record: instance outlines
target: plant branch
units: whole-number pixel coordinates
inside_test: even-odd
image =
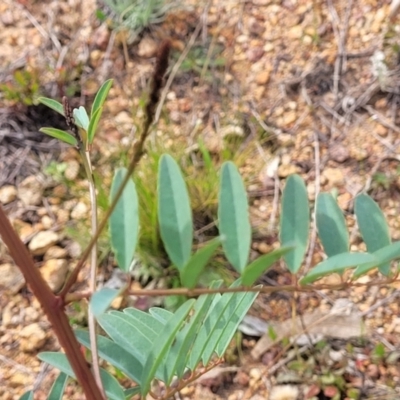
[[[84,357],[80,351],[80,347],[71,328],[67,317],[64,311],[64,301],[61,297],[54,295],[39,271],[35,266],[32,257],[23,243],[11,225],[1,206],[0,208],[0,235],[8,248],[11,255],[15,263],[20,269],[25,279],[33,293],[40,303],[63,349],[65,350],[66,356],[85,394],[87,400],[97,400],[102,398],[102,394],[98,387],[94,378]]]
[[[190,297],[196,297],[205,294],[248,292],[268,293],[285,292],[309,292],[323,290],[342,290],[353,287],[362,287],[383,286],[391,284],[397,281],[397,275],[394,278],[377,281],[372,281],[365,283],[347,281],[333,285],[321,284],[300,286],[299,284],[259,287],[245,287],[223,288],[209,289],[211,288],[200,288],[190,289],[186,288],[164,289],[150,289],[128,290],[124,293],[131,296],[148,297],[179,295]],[[89,291],[82,291],[84,292],[68,293],[65,299],[66,304],[86,298],[90,297],[92,293]]]

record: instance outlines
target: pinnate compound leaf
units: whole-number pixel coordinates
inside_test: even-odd
[[[68,378],[68,375],[63,372],[61,372],[56,379],[53,384],[50,392],[47,398],[47,400],[62,400]]]
[[[97,344],[99,356],[124,373],[128,377],[140,385],[141,374],[142,376],[143,366],[140,361],[125,349],[113,341],[101,335],[97,335]],[[88,331],[80,330],[75,330],[75,336],[80,343],[87,348],[90,349],[90,339]]]
[[[129,272],[132,262],[137,243],[139,230],[138,199],[134,183],[131,178],[125,187],[123,192],[110,218],[110,235],[111,245],[114,251],[119,268],[125,272]],[[126,168],[119,168],[116,172],[114,176],[111,188],[110,203],[114,199],[127,173]]]
[[[167,323],[163,331],[159,335],[152,347],[143,369],[141,390],[142,396],[146,396],[150,389],[150,385],[155,376],[157,370],[167,353],[175,338],[177,333],[181,328],[183,322],[191,310],[196,300],[191,299],[182,304]]]
[[[28,391],[24,393],[19,399],[20,400],[34,400],[34,392],[32,391]]]
[[[93,142],[94,136],[96,132],[101,116],[102,115],[103,107],[101,107],[96,110],[96,111],[92,116],[89,123],[87,131],[88,133],[88,140],[90,144]]]
[[[149,313],[165,325],[165,324],[173,315],[173,313],[165,309],[157,307],[153,307],[149,309]]]
[[[44,97],[39,97],[38,100],[41,104],[43,104],[57,112],[63,116],[65,116],[64,113],[64,109],[63,105],[59,102],[53,99],[48,98]]]
[[[69,133],[63,130],[58,129],[49,127],[44,127],[39,129],[39,131],[44,133],[50,136],[60,140],[64,142],[73,146],[77,146],[78,142],[76,138]]]
[[[376,251],[372,253],[376,258],[378,260],[377,263],[373,263],[364,265],[360,265],[354,272],[354,278],[357,278],[362,275],[368,272],[372,269],[376,267],[380,268],[380,267],[388,265],[390,266],[390,261],[396,260],[400,258],[400,241],[397,241]]]
[[[390,245],[391,241],[389,232],[389,228],[383,213],[376,202],[369,196],[365,194],[360,194],[355,199],[355,203],[354,207],[357,220],[361,235],[365,243],[369,253],[373,253],[383,247]],[[383,275],[388,275],[390,271],[390,262],[379,266],[379,270]]]
[[[189,261],[183,269],[180,274],[182,285],[187,288],[194,288],[202,272],[211,258],[214,253],[221,243],[221,238],[215,238],[208,243],[202,248],[197,251],[190,259]]]
[[[343,213],[340,209],[335,199],[331,193],[320,193],[317,198],[316,211],[316,223],[319,237],[324,248],[326,254],[330,257],[338,254],[347,252],[349,249],[349,236]]]
[[[105,312],[109,307],[115,298],[117,298],[123,289],[118,290],[104,287],[99,290],[95,292],[92,296],[90,300],[90,307],[92,312],[95,317]]]
[[[306,284],[311,283],[323,276],[334,273],[342,273],[348,268],[352,268],[366,264],[370,265],[371,262],[377,265],[378,261],[376,257],[372,254],[366,253],[346,252],[331,257],[321,262],[314,267],[305,277],[301,279],[300,284]]]
[[[236,332],[239,325],[242,321],[248,311],[258,295],[258,292],[247,292],[243,297],[238,303],[234,312],[230,317],[227,322],[224,329],[221,334],[216,347],[215,351],[218,357],[222,357],[226,351],[233,337]],[[237,301],[237,296],[234,296],[232,300]]]
[[[105,81],[100,88],[97,93],[93,102],[91,110],[90,119],[92,119],[97,110],[103,106],[114,80],[110,79],[106,81]]]
[[[173,264],[181,271],[190,259],[193,237],[193,224],[188,191],[179,167],[175,160],[169,154],[164,154],[161,158],[159,163],[158,182],[158,214],[161,237],[169,257]]]
[[[111,313],[107,313],[100,315],[97,319],[99,324],[112,340],[131,354],[143,365],[148,356],[149,349],[151,348],[152,344],[151,340],[143,334],[139,328],[124,317],[123,313],[119,312]]]
[[[295,273],[299,270],[304,258],[308,243],[310,219],[309,205],[305,183],[299,175],[291,175],[287,179],[282,198],[282,206],[280,222],[280,239],[282,247],[291,246],[295,243],[295,249],[285,254],[284,259],[291,273]]]
[[[76,378],[74,373],[65,354],[61,353],[53,352],[43,352],[38,355],[38,358],[43,361],[58,369],[62,372],[71,377],[75,379]],[[110,374],[108,372],[101,368],[100,373],[105,392],[108,398],[112,400],[123,400],[125,399],[123,390],[116,379]]]
[[[164,370],[165,368],[166,384],[169,386],[175,374],[178,378],[182,378],[185,371],[186,364],[189,358],[190,349],[195,339],[199,329],[203,321],[206,316],[213,299],[213,295],[209,294],[210,295],[201,295],[195,302],[192,313],[189,320],[185,324],[183,328],[179,331],[165,361]],[[211,288],[214,289],[221,285],[222,281],[212,282]]]
[[[275,250],[258,258],[246,267],[242,274],[242,282],[244,286],[250,286],[278,260],[285,254],[293,250],[294,246],[285,246],[287,247],[282,247]]]
[[[244,269],[247,263],[250,251],[251,237],[251,230],[248,207],[247,194],[244,184],[237,168],[232,162],[227,162],[222,165],[220,186],[218,216],[219,222],[219,230],[220,234],[223,239],[222,245],[226,256],[229,261],[236,270],[241,273]]]

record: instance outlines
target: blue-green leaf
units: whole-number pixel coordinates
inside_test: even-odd
[[[97,291],[93,294],[90,300],[90,307],[93,314],[96,317],[106,311],[115,298],[117,298],[123,289],[118,290],[104,287]]]
[[[127,400],[132,398],[135,395],[140,394],[141,390],[140,386],[135,386],[135,387],[127,389],[124,390],[124,393],[125,397]]]
[[[150,383],[154,378],[157,370],[167,353],[175,338],[178,331],[182,326],[183,322],[189,313],[193,306],[195,301],[192,299],[181,305],[172,318],[167,323],[163,331],[160,333],[158,338],[153,345],[150,352],[143,369],[141,390],[142,396],[146,396],[150,389]]]
[[[226,317],[227,321],[223,330],[220,336],[216,346],[215,351],[218,357],[222,357],[226,351],[233,337],[236,332],[239,325],[255,300],[258,295],[258,292],[248,292],[243,296],[241,300],[237,301],[238,297],[236,292],[232,300],[238,303],[234,311],[231,315]]]
[[[244,269],[247,263],[250,251],[251,237],[251,230],[246,189],[237,168],[232,162],[227,162],[222,165],[219,199],[218,217],[219,219],[219,232],[223,239],[222,245],[226,256],[229,261],[236,270],[241,273]]]
[[[255,260],[250,264],[246,267],[242,274],[242,282],[244,286],[250,286],[264,273],[278,260],[286,253],[293,250],[293,246],[285,246],[287,247],[282,247],[262,256]]]
[[[186,265],[181,272],[180,277],[181,277],[182,285],[187,288],[194,288],[197,282],[199,277],[202,272],[217,248],[221,242],[221,238],[215,238],[208,243],[194,254]]]
[[[125,187],[123,192],[110,218],[110,227],[111,245],[114,251],[119,268],[128,273],[132,262],[137,242],[139,230],[138,203],[138,199],[134,182],[130,179]],[[119,168],[115,173],[111,189],[110,201],[112,202],[127,173],[126,168]]]
[[[99,356],[124,373],[128,377],[139,384],[143,370],[143,366],[140,361],[123,347],[122,347],[113,341],[103,336],[97,335],[97,347]],[[87,348],[90,349],[90,339],[88,331],[80,330],[76,330],[75,333],[78,341]]]
[[[68,377],[68,375],[61,371],[57,378],[54,382],[50,392],[47,398],[47,400],[62,400],[65,388],[67,383]]]
[[[292,175],[288,177],[282,196],[282,205],[280,223],[280,239],[282,247],[295,245],[294,250],[285,254],[284,258],[289,269],[292,273],[296,273],[302,264],[308,243],[310,219],[309,205],[308,200],[306,187],[302,178],[298,175]]]
[[[34,400],[34,392],[32,391],[28,391],[24,393],[19,399],[20,400]]]
[[[361,235],[367,247],[368,252],[372,253],[384,247],[388,246],[391,242],[389,231],[389,228],[383,213],[376,202],[372,198],[365,194],[359,194],[355,200],[355,212],[357,219],[357,223],[359,227]],[[390,263],[379,266],[380,272],[385,275],[388,275],[390,271]]]
[[[371,265],[369,264],[373,263],[377,266],[378,260],[373,254],[365,253],[359,253],[345,252],[347,253],[338,254],[327,259],[318,264],[299,282],[302,284],[307,284],[313,282],[318,279],[325,275],[336,273],[343,273],[345,269],[352,268],[366,264]]]
[[[73,378],[76,378],[75,375],[65,354],[61,353],[53,352],[43,352],[38,355],[39,359],[49,364],[63,372],[67,375]],[[104,369],[100,369],[100,373],[103,384],[107,397],[112,400],[125,400],[124,394],[122,389],[117,380]]]
[[[354,277],[356,278],[366,273],[370,270],[376,267],[380,268],[380,267],[388,265],[390,266],[390,262],[400,258],[400,242],[397,241],[376,251],[373,254],[379,262],[364,265],[360,265],[354,272]]]
[[[190,350],[197,335],[198,331],[206,316],[213,299],[213,295],[201,295],[196,301],[191,314],[189,321],[187,321],[182,329],[178,333],[165,361],[164,370],[165,368],[166,384],[169,386],[175,374],[179,379],[182,378],[185,371],[186,364],[189,359]],[[221,285],[222,281],[212,282],[211,288],[214,289]]]
[[[92,119],[97,110],[102,107],[105,101],[109,91],[113,83],[113,79],[108,79],[110,80],[105,81],[101,87],[98,91],[93,102],[91,112],[91,119]]]
[[[130,353],[143,365],[148,356],[148,353],[152,345],[151,340],[143,334],[139,327],[127,320],[121,312],[114,312],[113,314],[109,313],[101,314],[97,319],[99,324],[113,341]]]
[[[326,253],[329,257],[338,254],[346,252],[349,250],[349,236],[344,216],[337,203],[331,193],[320,193],[317,198],[316,209],[316,221],[319,237]]]
[[[82,106],[81,105],[78,109],[74,108],[73,113],[75,124],[81,127],[86,131],[88,131],[89,123],[89,118],[87,114],[86,109]]]
[[[190,259],[193,236],[193,227],[192,216],[187,188],[178,165],[174,159],[168,154],[164,154],[160,159],[158,177],[158,214],[161,236],[167,252],[173,264],[181,271]]]
[[[44,127],[39,129],[39,131],[44,133],[50,136],[58,139],[64,142],[73,146],[77,146],[78,142],[76,138],[69,133],[63,130],[58,129],[49,127]]]

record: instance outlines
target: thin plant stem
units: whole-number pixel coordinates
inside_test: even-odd
[[[164,41],[160,48],[159,54],[157,58],[157,62],[153,77],[152,85],[148,102],[145,109],[146,116],[143,128],[139,138],[133,145],[133,156],[126,175],[119,188],[112,202],[103,219],[100,223],[97,230],[91,239],[80,260],[71,274],[68,280],[60,293],[61,298],[65,298],[71,287],[76,281],[78,274],[89,255],[93,247],[96,243],[102,231],[105,227],[121,196],[127,183],[130,179],[144,152],[144,144],[149,134],[150,128],[154,120],[155,113],[155,109],[159,101],[164,76],[168,66],[168,60],[170,48],[170,41]]]
[[[91,236],[95,235],[97,231],[98,220],[97,219],[97,201],[96,192],[89,151],[82,150],[80,151],[89,185],[89,191],[91,207]],[[93,373],[97,384],[104,395],[104,388],[101,380],[100,369],[97,347],[96,326],[96,321],[89,304],[88,311],[88,322],[90,341],[90,347],[92,355],[92,361]],[[97,240],[92,247],[91,252],[90,264],[89,285],[90,290],[93,294],[96,290],[97,264]]]

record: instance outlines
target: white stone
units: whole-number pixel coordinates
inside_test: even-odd
[[[21,183],[18,187],[18,196],[21,200],[25,206],[34,205],[38,205],[41,203],[43,194],[43,188],[41,184],[35,176],[29,176],[21,182]]]
[[[7,204],[15,200],[15,199],[17,195],[17,190],[14,186],[10,185],[6,185],[0,188],[0,203],[5,204]]]
[[[50,247],[54,245],[58,242],[59,238],[58,234],[52,231],[41,231],[33,237],[31,241],[28,246],[33,255],[43,255]]]
[[[19,333],[20,339],[21,337],[20,346],[21,350],[25,352],[32,352],[40,349],[45,344],[46,338],[46,334],[44,330],[40,326],[38,323],[33,323],[23,328]]]
[[[43,277],[46,281],[53,292],[58,291],[62,286],[65,281],[66,275],[68,271],[68,264],[66,260],[62,259],[49,259],[45,263],[40,269]]]

